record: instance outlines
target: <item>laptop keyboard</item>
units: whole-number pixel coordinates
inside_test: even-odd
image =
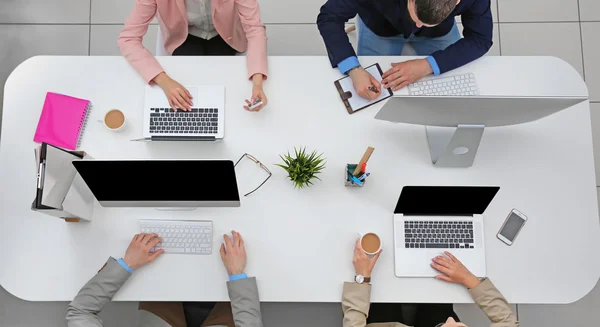
[[[404,221],[405,235],[405,248],[439,248],[443,249],[464,248],[474,248],[473,225],[472,221]]]
[[[179,110],[176,112],[169,108],[150,108],[150,134],[218,134],[218,120],[219,112],[218,108],[194,108],[190,111],[183,111]]]

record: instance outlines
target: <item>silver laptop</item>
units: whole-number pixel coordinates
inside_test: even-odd
[[[172,110],[162,89],[156,85],[146,87],[144,107],[143,140],[158,141],[211,141],[224,138],[224,132],[225,86],[203,86],[189,85],[185,86],[192,96],[192,111]]]
[[[399,277],[434,277],[440,274],[430,266],[434,257],[440,255],[444,255],[444,251],[448,251],[458,258],[470,271],[478,277],[487,277],[486,267],[483,220],[482,215],[498,191],[500,187],[461,186],[404,186],[394,212],[395,274]]]

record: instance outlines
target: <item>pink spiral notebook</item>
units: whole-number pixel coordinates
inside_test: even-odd
[[[46,96],[44,104],[33,141],[39,143],[45,142],[58,147],[74,150],[78,147],[91,107],[91,101],[55,93],[48,92]]]

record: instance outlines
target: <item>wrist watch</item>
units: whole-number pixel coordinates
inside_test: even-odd
[[[370,277],[364,277],[363,275],[359,274],[357,274],[354,279],[355,282],[361,284],[366,283],[370,283],[371,279]]]

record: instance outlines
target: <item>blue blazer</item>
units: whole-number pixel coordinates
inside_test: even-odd
[[[394,36],[402,34],[406,39],[412,34],[422,37],[437,37],[447,35],[451,30],[455,22],[455,16],[461,15],[464,29],[464,37],[460,40],[446,49],[432,54],[442,73],[457,68],[483,56],[492,46],[493,25],[490,4],[490,0],[462,0],[449,17],[440,24],[430,28],[424,27],[419,29],[411,19],[407,9],[407,0],[328,0],[321,8],[317,21],[318,27],[323,38],[328,52],[332,67],[336,67],[342,61],[356,54],[344,30],[346,22],[358,14],[366,26],[376,34],[385,37]]]

